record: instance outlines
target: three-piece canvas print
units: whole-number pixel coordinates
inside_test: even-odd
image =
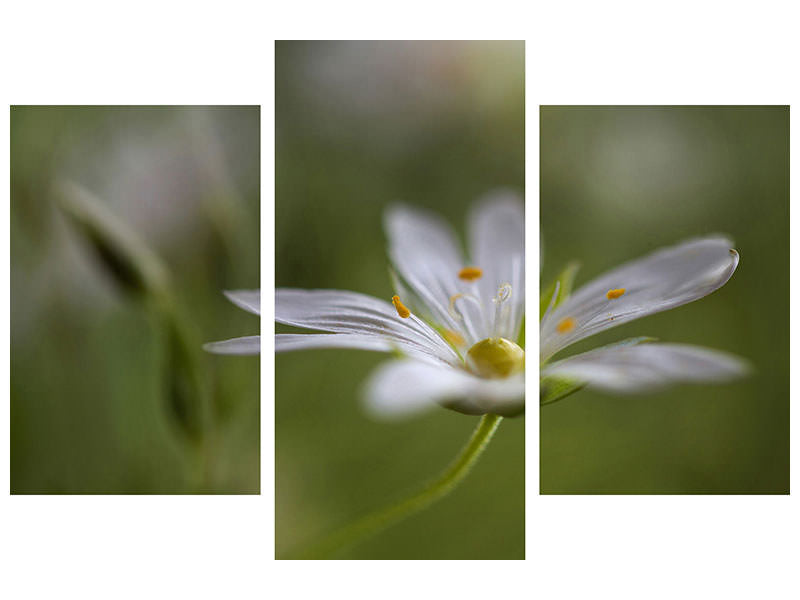
[[[539,106],[526,112],[524,42],[308,42],[276,43],[274,116],[255,106],[11,106],[11,295],[10,490],[12,494],[260,494],[261,480],[261,411],[274,421],[275,556],[279,559],[525,559],[525,436],[539,440],[539,482],[528,481],[527,494],[789,494],[789,106]],[[262,119],[275,119],[274,204],[261,194]],[[539,181],[525,181],[526,120],[538,123]],[[274,288],[262,285],[260,247],[274,247]],[[261,361],[274,362],[275,386],[261,396]],[[539,413],[539,430],[525,429],[526,398]],[[262,211],[274,213],[274,232],[260,228]],[[538,353],[529,351],[538,320]]]

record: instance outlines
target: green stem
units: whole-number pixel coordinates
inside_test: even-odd
[[[488,414],[483,416],[468,442],[459,455],[440,477],[419,492],[398,503],[367,515],[329,536],[314,546],[292,558],[310,559],[315,558],[328,558],[339,551],[383,530],[405,518],[426,508],[452,491],[467,475],[488,444],[503,417]]]

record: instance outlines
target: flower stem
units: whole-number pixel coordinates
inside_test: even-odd
[[[421,491],[398,503],[372,513],[337,531],[305,551],[291,558],[313,559],[330,558],[339,551],[379,532],[407,517],[426,508],[452,491],[467,475],[488,444],[503,417],[488,414],[483,416],[467,444],[458,456],[437,480],[432,482]]]

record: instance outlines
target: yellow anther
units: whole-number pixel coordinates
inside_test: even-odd
[[[450,330],[444,329],[442,333],[445,339],[451,344],[458,347],[462,346],[466,343],[464,339],[458,332]]]
[[[398,295],[394,295],[392,298],[392,302],[397,311],[398,315],[402,318],[408,318],[411,314],[409,309],[402,303]]]
[[[556,328],[559,334],[563,334],[569,332],[575,328],[575,320],[571,317],[567,317],[562,320],[558,323]]]
[[[625,294],[626,290],[626,288],[621,288],[617,289],[610,289],[607,293],[606,295],[608,299],[616,299],[620,297]]]
[[[466,281],[474,281],[482,277],[482,269],[478,267],[473,266],[469,266],[461,269],[458,274],[459,278]]]

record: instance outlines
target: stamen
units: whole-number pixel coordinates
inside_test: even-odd
[[[409,318],[411,314],[409,309],[402,303],[398,295],[394,295],[392,298],[392,302],[397,311],[398,315],[402,318]]]
[[[478,267],[472,266],[461,268],[458,274],[459,278],[466,281],[474,281],[482,277],[482,269]]]
[[[616,299],[620,297],[625,294],[626,290],[626,288],[621,288],[617,289],[610,289],[607,293],[606,295],[608,299]]]
[[[575,328],[575,322],[574,318],[570,317],[566,317],[558,323],[556,328],[559,334],[563,334],[567,333]]]
[[[448,342],[453,345],[459,347],[465,345],[465,341],[463,337],[458,332],[446,329],[443,330],[443,335]]]

